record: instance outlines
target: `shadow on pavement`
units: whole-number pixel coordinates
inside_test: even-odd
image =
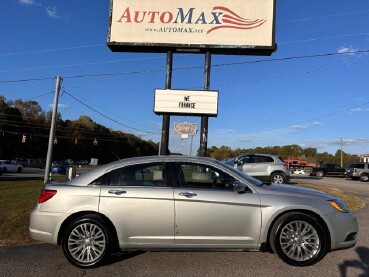
[[[124,261],[125,260],[127,260],[143,254],[147,252],[144,251],[132,251],[128,252],[119,252],[115,254],[111,255],[110,259],[105,263],[105,265],[109,265]]]
[[[348,276],[348,272],[350,268],[355,269],[360,269],[362,270],[362,274],[357,276],[369,276],[369,248],[363,247],[358,247],[357,246],[356,251],[360,259],[344,261],[343,263],[339,264],[340,276],[344,277]]]

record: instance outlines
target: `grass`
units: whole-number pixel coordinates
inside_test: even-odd
[[[299,184],[299,186],[316,189],[322,191],[323,191],[336,196],[342,199],[347,205],[350,211],[354,211],[358,210],[362,208],[366,205],[365,201],[358,197],[350,194],[345,193],[342,191],[334,188],[324,187],[307,184]]]
[[[28,233],[29,214],[36,205],[43,183],[43,179],[39,178],[40,179],[29,179],[18,181],[0,181],[0,212],[1,216],[0,239],[0,245],[13,244],[20,242],[28,242],[31,240]]]
[[[0,180],[0,213],[1,217],[0,232],[0,246],[20,244],[32,242],[28,232],[29,218],[30,213],[37,203],[43,183],[43,178],[22,178],[24,179],[10,180]],[[352,212],[365,206],[365,202],[361,199],[355,196],[348,194],[346,194],[339,190],[331,188],[313,186],[301,184],[301,186],[317,189],[337,196],[344,200]],[[63,176],[52,177],[57,180],[61,180],[65,177]]]

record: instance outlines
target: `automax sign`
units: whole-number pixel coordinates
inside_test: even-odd
[[[221,0],[162,0],[158,1],[148,0],[111,0],[110,21],[108,40],[108,46],[114,51],[159,52],[165,52],[169,50],[180,52],[201,52],[210,51],[214,53],[233,54],[262,54],[269,55],[276,49],[275,42],[275,0],[235,0],[231,1]]]
[[[217,116],[218,112],[218,91],[200,91],[178,90],[162,90],[158,89],[155,91],[154,112],[157,114],[167,114],[190,115],[200,115]]]

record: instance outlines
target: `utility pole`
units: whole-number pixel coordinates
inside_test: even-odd
[[[59,94],[61,85],[62,79],[60,76],[56,76],[56,85],[54,99],[53,107],[51,124],[49,138],[48,148],[46,161],[46,165],[44,179],[44,184],[45,184],[49,181],[53,152],[53,143],[55,135],[56,123],[57,111]]]
[[[341,137],[341,152],[340,150],[341,154],[341,167],[343,167],[343,141]]]
[[[201,157],[205,157],[207,156],[207,152],[208,130],[208,116],[201,116],[200,140],[200,155]],[[206,52],[205,57],[205,66],[204,70],[205,70],[204,76],[205,74],[204,83],[204,88],[205,90],[209,90],[210,86],[210,79],[211,59],[211,54],[210,52]]]
[[[169,143],[170,115],[168,114],[164,114],[163,117],[162,125],[161,140],[159,147],[159,154],[162,155],[169,155]],[[168,50],[167,55],[167,65],[166,78],[166,82],[165,89],[171,89],[172,75],[173,54],[173,52]]]

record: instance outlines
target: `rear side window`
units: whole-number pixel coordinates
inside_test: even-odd
[[[257,156],[257,162],[260,163],[274,162],[274,159],[272,157],[268,156]]]
[[[153,186],[164,187],[166,186],[165,167],[165,163],[161,163],[157,164],[144,164],[138,165],[128,166],[115,170],[110,173],[110,186]]]
[[[352,163],[354,164],[350,164],[346,167],[349,168],[351,169],[352,168],[359,168],[364,169],[365,168],[365,164],[360,164]]]
[[[145,164],[128,166],[116,169],[110,172],[103,175],[90,183],[91,185],[114,186],[140,186],[159,187],[163,187],[167,186],[166,174],[165,167],[165,163],[158,163],[152,164]]]

